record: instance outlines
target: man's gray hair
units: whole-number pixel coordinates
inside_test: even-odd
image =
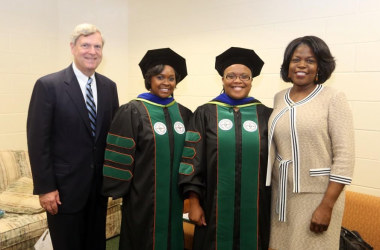
[[[75,45],[78,38],[83,35],[84,36],[92,35],[93,34],[97,32],[98,32],[101,34],[100,30],[94,25],[92,24],[84,23],[76,26],[72,34],[71,39],[71,43]],[[102,44],[104,45],[105,42],[103,36],[102,37]]]

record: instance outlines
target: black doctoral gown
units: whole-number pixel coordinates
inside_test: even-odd
[[[183,201],[179,193],[177,184],[178,170],[182,152],[185,135],[185,129],[192,114],[190,110],[174,101],[166,105],[163,105],[139,98],[120,107],[113,121],[108,135],[103,172],[104,177],[103,190],[105,194],[114,198],[123,197],[122,222],[120,240],[120,249],[137,250],[145,249],[168,250],[183,250],[183,228],[182,219]]]
[[[188,128],[179,173],[179,183],[180,189],[185,198],[191,191],[197,193],[200,198],[200,202],[205,214],[207,226],[196,226],[195,231],[193,249],[224,249],[228,250],[233,249],[268,249],[270,224],[270,187],[265,186],[268,147],[267,142],[268,129],[267,124],[272,109],[265,106],[258,101],[254,99],[243,105],[233,106],[216,100],[199,107],[195,112]]]

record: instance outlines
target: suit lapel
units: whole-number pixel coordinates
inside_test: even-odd
[[[88,130],[89,134],[90,136],[91,134],[91,130],[88,113],[82,91],[81,90],[77,79],[73,71],[72,66],[71,64],[66,70],[65,75],[64,83],[66,84],[66,91],[75,105],[79,114]]]
[[[97,87],[97,110],[96,129],[96,133],[95,142],[99,137],[99,135],[103,125],[102,123],[103,119],[105,106],[106,102],[105,97],[107,96],[103,93],[106,93],[106,84],[100,80],[99,79],[97,76],[96,72],[95,75]]]

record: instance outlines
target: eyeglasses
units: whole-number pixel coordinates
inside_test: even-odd
[[[226,80],[231,81],[233,81],[237,79],[238,78],[242,81],[246,82],[247,81],[251,80],[252,78],[251,76],[244,74],[238,76],[234,74],[229,74],[225,75]]]

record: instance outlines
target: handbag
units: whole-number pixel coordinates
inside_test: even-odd
[[[363,240],[359,233],[356,231],[351,231],[343,227],[341,227],[340,240],[340,245],[339,250],[373,250],[373,247]]]
[[[37,250],[53,250],[53,248],[49,231],[47,228],[42,235],[38,240],[34,246],[34,249]]]

